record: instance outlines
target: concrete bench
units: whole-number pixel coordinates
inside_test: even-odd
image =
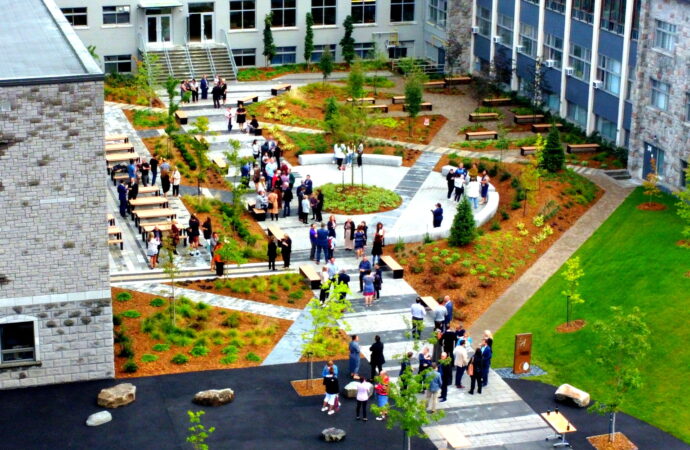
[[[112,135],[106,135],[105,138],[105,142],[108,143],[116,142],[120,141],[123,143],[128,143],[129,141],[129,137],[128,135],[120,134],[114,134]]]
[[[259,101],[259,95],[257,94],[251,94],[251,95],[241,98],[237,100],[237,105],[238,107],[243,104],[246,104],[250,102],[254,102],[255,103]]]
[[[551,128],[553,126],[557,128],[561,128],[562,124],[558,123],[552,124],[546,123],[542,123],[544,124],[532,124],[531,131],[535,133],[542,132],[548,132]]]
[[[439,308],[439,304],[433,297],[429,296],[423,296],[425,297],[421,297],[422,301],[422,303],[424,306],[432,311]]]
[[[443,88],[447,85],[445,81],[428,81],[430,82],[425,82],[423,85],[424,88]]]
[[[391,100],[392,100],[392,104],[396,104],[400,103],[404,104],[405,102],[406,97],[404,96],[393,96]]]
[[[536,152],[537,148],[536,146],[521,146],[520,148],[520,152],[522,156],[533,154]]]
[[[372,104],[374,105],[368,105],[358,106],[361,108],[365,109],[369,111],[381,111],[388,114],[389,110],[388,105],[378,105]]]
[[[255,220],[260,221],[265,221],[266,219],[266,211],[264,210],[253,207],[251,210],[251,212]]]
[[[393,278],[396,279],[403,278],[404,268],[399,264],[395,260],[392,256],[381,256],[381,260],[393,273]]]
[[[503,106],[508,105],[512,103],[512,99],[510,98],[503,97],[501,98],[489,98],[483,99],[482,104],[485,106]]]
[[[566,144],[567,153],[577,153],[596,152],[600,150],[599,144],[593,143],[587,144]]]
[[[271,95],[276,96],[282,91],[286,91],[286,92],[291,90],[291,84],[280,84],[282,85],[277,85],[272,87],[271,90]]]
[[[177,110],[175,113],[175,118],[177,122],[181,125],[184,125],[188,123],[188,113],[182,110]]]
[[[363,164],[390,166],[395,167],[400,167],[402,164],[402,157],[397,156],[370,154],[362,154],[362,160]],[[331,164],[333,163],[333,153],[324,153],[322,154],[303,154],[298,157],[299,163],[301,165],[308,165]]]
[[[432,109],[433,107],[431,102],[424,102],[420,104],[420,110],[425,111],[432,111]],[[407,111],[407,105],[405,104],[403,104],[403,111]]]
[[[445,78],[445,87],[449,87],[457,85],[461,85],[470,84],[472,80],[471,77],[467,76],[459,76],[457,77],[451,77]]]
[[[534,114],[520,115],[516,114],[513,119],[514,123],[518,124],[535,123],[539,123],[544,119],[544,115],[540,114]]]
[[[266,230],[268,235],[270,236],[274,236],[275,238],[279,240],[283,238],[285,234],[281,229],[280,227],[274,224],[270,224],[272,225],[268,225]]]
[[[473,140],[496,139],[498,138],[498,133],[495,131],[477,131],[475,132],[466,132],[465,137],[467,141]]]
[[[300,265],[299,268],[299,273],[306,277],[309,282],[311,289],[319,289],[321,285],[321,278],[314,267],[315,266],[309,265]]]
[[[469,121],[472,122],[491,121],[500,119],[498,113],[470,113],[469,116]]]
[[[375,104],[376,99],[373,97],[362,97],[364,98],[359,98],[355,99],[351,98],[347,98],[346,100],[349,104],[353,102],[359,104],[368,103]]]

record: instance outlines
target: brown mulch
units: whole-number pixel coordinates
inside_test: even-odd
[[[117,356],[121,345],[115,344],[115,356],[116,378],[130,378],[154,375],[259,366],[261,362],[248,361],[245,356],[251,351],[264,360],[291,325],[292,321],[268,317],[244,312],[240,313],[241,318],[240,325],[236,329],[241,337],[244,332],[255,329],[264,329],[274,325],[278,327],[276,333],[270,337],[269,344],[253,345],[244,338],[245,344],[239,351],[237,362],[230,364],[221,364],[220,359],[225,356],[221,352],[227,342],[221,345],[208,345],[212,352],[202,357],[194,357],[188,353],[192,346],[182,347],[171,346],[169,350],[161,352],[152,351],[153,346],[164,341],[153,339],[150,335],[143,332],[141,328],[144,319],[157,313],[165,312],[166,307],[152,307],[150,301],[159,296],[116,288],[112,288],[113,315],[120,314],[124,311],[135,310],[142,314],[138,319],[122,318],[122,325],[115,327],[116,330],[126,329],[126,335],[130,337],[135,355],[134,359],[139,367],[136,373],[124,373],[123,366],[128,359]],[[220,324],[230,311],[222,308],[209,307],[209,319],[206,323],[207,329],[216,329],[226,334],[230,329]],[[189,357],[189,362],[182,365],[175,364],[169,361],[179,352]],[[124,302],[115,300],[116,294],[127,291],[134,296],[131,300]],[[140,360],[143,354],[154,354],[160,357],[157,361],[147,363]]]
[[[294,380],[290,382],[292,386],[295,390],[298,395],[303,397],[306,396],[310,396],[325,395],[325,386],[324,386],[321,378],[315,378],[310,380]]]
[[[137,104],[132,101],[134,99],[130,98],[126,99],[119,96],[109,94],[105,96],[104,100],[110,102],[128,104]],[[155,97],[152,103],[152,107],[159,108],[165,108],[165,106],[161,100]],[[143,105],[144,107],[149,105]],[[138,106],[143,106],[141,105],[137,105]]]
[[[588,442],[597,450],[636,450],[639,448],[633,443],[622,433],[616,431],[614,441],[612,444],[609,440],[609,434],[600,435],[587,437]]]
[[[666,205],[660,203],[654,202],[645,202],[638,205],[637,204],[637,208],[638,210],[649,211],[661,211],[667,209]]]
[[[583,328],[586,324],[586,321],[582,319],[577,319],[568,323],[564,323],[556,327],[556,331],[560,333],[571,333],[576,332]]]

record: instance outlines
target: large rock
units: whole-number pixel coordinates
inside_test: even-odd
[[[563,401],[567,399],[571,399],[574,403],[580,407],[587,407],[590,403],[590,395],[586,392],[572,386],[568,384],[561,384],[555,393],[555,398],[559,401]]]
[[[101,425],[111,421],[113,416],[107,411],[100,411],[102,412],[95,413],[91,415],[87,418],[86,425],[92,427]]]
[[[233,389],[226,388],[227,389],[201,391],[194,395],[193,403],[204,406],[219,406],[227,404],[233,401],[235,396]]]
[[[357,392],[357,386],[362,383],[355,381],[351,381],[351,382],[347,384],[344,388],[345,393],[345,397],[350,398],[356,398]],[[372,385],[369,390],[370,397],[373,393],[373,385]]]
[[[115,408],[127,405],[135,401],[136,395],[136,387],[130,383],[123,383],[110,388],[101,390],[98,396],[98,405],[107,408]]]
[[[346,433],[344,430],[332,427],[323,430],[321,434],[322,438],[327,442],[337,442],[342,441],[346,437]]]

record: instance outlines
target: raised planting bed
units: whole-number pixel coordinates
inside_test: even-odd
[[[325,198],[324,203],[324,212],[331,214],[363,214],[386,211],[394,209],[400,206],[402,200],[400,196],[394,192],[387,189],[376,186],[363,185],[344,185],[329,183],[319,187],[323,193]]]

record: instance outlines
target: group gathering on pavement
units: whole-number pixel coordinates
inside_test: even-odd
[[[479,204],[486,204],[488,200],[488,195],[490,178],[485,170],[479,173],[475,163],[468,171],[461,162],[458,167],[450,170],[446,176],[448,190],[447,195],[448,200],[452,197],[455,202],[459,202],[464,195],[470,202],[475,210]]]

